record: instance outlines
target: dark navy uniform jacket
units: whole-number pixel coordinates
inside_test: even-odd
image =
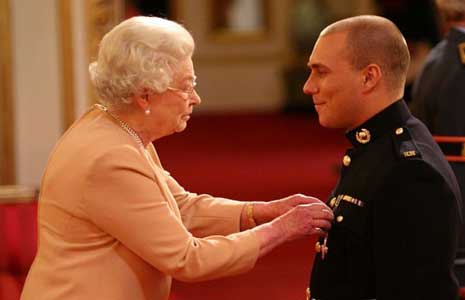
[[[457,29],[451,29],[446,38],[437,45],[430,53],[414,85],[412,100],[412,113],[423,122],[433,134],[456,136],[465,136],[465,60],[464,62],[461,54],[465,55],[465,33]],[[463,51],[459,48],[463,42]]]
[[[446,38],[442,41],[432,50],[425,63],[414,85],[412,97],[412,113],[427,125],[430,131],[434,135],[451,136],[465,136],[465,33],[457,29],[451,29]],[[455,173],[461,188],[462,198],[465,198],[465,163],[451,163],[452,168]],[[445,144],[441,143],[441,147],[445,154],[452,155],[465,155],[465,145],[461,144]],[[460,257],[465,257],[465,224],[463,224],[460,245]],[[465,286],[465,274],[461,274],[461,279]]]
[[[316,254],[310,285],[310,298],[329,300],[373,299],[382,300],[412,300],[416,299],[449,300],[458,300],[458,286],[452,270],[456,247],[456,233],[460,217],[460,193],[455,177],[449,165],[424,124],[411,115],[404,101],[399,100],[357,128],[345,134],[353,146],[345,154],[339,181],[326,203],[334,210],[335,221],[327,239],[328,252],[322,260],[321,252]],[[321,250],[324,239],[320,239],[317,252]]]

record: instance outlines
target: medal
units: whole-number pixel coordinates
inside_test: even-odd
[[[321,258],[323,261],[325,257],[328,252],[327,241],[328,237],[326,236],[324,239],[323,244],[320,244],[320,242],[317,242],[315,245],[315,250],[316,252],[321,254]]]
[[[321,259],[324,260],[326,255],[328,252],[327,241],[328,237],[327,235],[324,239],[323,244],[321,247]]]

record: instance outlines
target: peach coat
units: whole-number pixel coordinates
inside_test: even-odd
[[[231,200],[186,192],[162,167],[152,144],[144,149],[106,113],[94,107],[74,124],[59,141],[51,155],[42,180],[38,211],[39,234],[38,252],[26,280],[21,300],[81,300],[85,299],[106,300],[151,300],[168,299],[172,277],[182,281],[195,281],[213,279],[245,272],[253,268],[258,256],[258,244],[256,235],[250,231],[239,232],[240,214],[244,203]]]

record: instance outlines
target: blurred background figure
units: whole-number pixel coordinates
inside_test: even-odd
[[[435,0],[442,20],[442,30],[445,34],[444,38],[430,53],[413,88],[411,111],[427,125],[433,135],[444,136],[465,137],[465,120],[464,116],[465,110],[465,0]],[[460,236],[459,249],[456,262],[456,271],[461,284],[465,286],[465,229],[463,224]],[[465,143],[439,143],[445,155],[465,156]],[[462,199],[465,199],[465,162],[450,162],[461,187]],[[462,212],[465,213],[463,206]]]

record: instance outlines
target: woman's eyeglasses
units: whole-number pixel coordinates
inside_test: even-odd
[[[183,98],[187,100],[188,99],[194,96],[195,92],[195,88],[197,85],[197,83],[195,79],[192,82],[192,84],[184,88],[180,89],[181,88],[168,87],[167,90],[168,90],[179,93]]]

